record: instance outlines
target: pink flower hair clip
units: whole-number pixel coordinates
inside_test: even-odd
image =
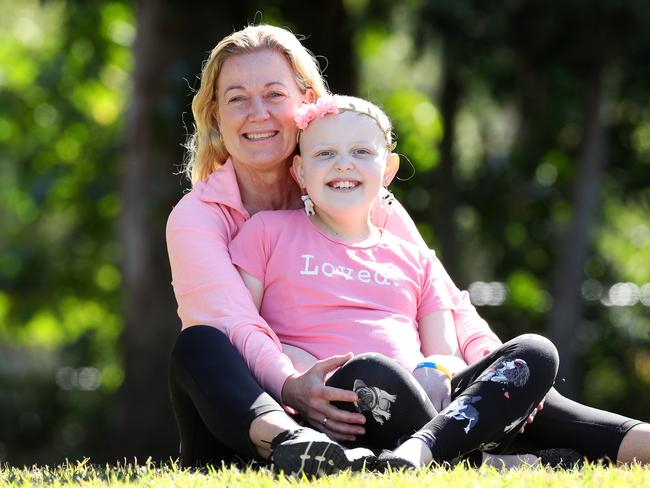
[[[306,129],[313,120],[317,118],[321,118],[328,114],[338,114],[339,110],[335,95],[326,95],[321,97],[314,103],[304,103],[297,111],[294,119],[298,128],[302,130]]]

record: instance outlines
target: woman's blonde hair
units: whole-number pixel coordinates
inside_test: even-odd
[[[192,103],[192,110],[194,118],[194,132],[189,138],[185,146],[188,151],[185,166],[183,171],[193,184],[206,178],[226,161],[229,156],[220,135],[215,115],[217,82],[224,62],[229,58],[236,55],[251,53],[267,49],[275,50],[286,57],[294,73],[297,84],[302,93],[312,88],[317,98],[328,92],[316,59],[300,42],[295,35],[285,29],[269,25],[254,25],[235,32],[219,42],[210,54],[202,69],[200,87],[194,96]]]

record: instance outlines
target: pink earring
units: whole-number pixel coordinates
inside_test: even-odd
[[[307,194],[301,196],[305,209],[305,211],[308,216],[311,216],[315,215],[314,204],[309,195]]]

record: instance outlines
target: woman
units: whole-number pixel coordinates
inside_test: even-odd
[[[234,33],[216,46],[204,68],[201,86],[192,103],[197,129],[191,144],[193,157],[188,168],[195,188],[181,200],[169,217],[167,237],[175,291],[183,326],[172,355],[170,378],[173,402],[181,434],[182,460],[187,464],[270,456],[269,442],[279,434],[298,427],[273,398],[310,418],[329,418],[327,433],[340,440],[352,439],[363,432],[364,415],[334,408],[329,401],[354,402],[357,398],[353,392],[323,386],[323,377],[350,359],[346,356],[332,357],[299,374],[283,353],[277,338],[258,314],[231,261],[226,247],[245,220],[260,209],[285,209],[301,207],[300,193],[288,171],[295,148],[297,130],[293,118],[298,105],[327,92],[314,60],[291,33],[274,27],[256,26]],[[501,343],[480,319],[461,333],[466,355],[481,356],[483,352]],[[402,234],[410,233],[424,245],[402,208],[397,205],[391,217],[377,209],[375,222]],[[458,303],[475,313],[465,294],[458,297]],[[246,366],[254,372],[264,389],[259,388]],[[231,345],[231,341],[241,351],[248,364]]]
[[[313,58],[288,31],[268,26],[253,26],[230,35],[216,46],[204,67],[200,87],[192,102],[196,131],[190,143],[188,172],[195,187],[182,198],[169,217],[167,235],[174,289],[183,326],[175,346],[170,363],[170,386],[181,437],[181,456],[185,465],[255,458],[268,459],[273,449],[276,465],[296,451],[294,446],[312,442],[332,453],[329,459],[337,468],[351,466],[351,460],[339,445],[321,437],[305,440],[314,433],[300,430],[278,401],[302,415],[337,440],[351,440],[364,433],[365,416],[335,408],[330,402],[355,402],[354,392],[324,386],[324,376],[349,360],[349,356],[336,356],[319,362],[303,373],[298,373],[282,350],[278,339],[259,315],[235,268],[231,264],[227,246],[245,220],[260,210],[301,208],[300,192],[288,171],[296,142],[295,111],[302,102],[313,100],[327,91]],[[602,412],[568,401],[552,390],[539,417],[521,438],[556,447],[568,442],[559,426],[566,422],[577,429],[572,435],[577,449],[593,458],[608,456],[624,463],[636,458],[650,462],[650,426],[620,417],[602,422]],[[461,353],[472,364],[502,344],[472,307],[467,293],[458,290],[445,273],[446,284],[456,304],[454,317]],[[397,203],[389,215],[378,206],[373,213],[373,223],[421,245],[425,245],[407,214]],[[589,416],[590,431],[583,435],[581,418]],[[589,436],[604,440],[590,444]],[[326,419],[325,425],[312,419]]]

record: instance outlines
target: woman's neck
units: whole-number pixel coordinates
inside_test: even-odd
[[[284,164],[277,168],[265,170],[234,164],[235,171],[244,208],[252,215],[263,210],[279,210],[301,208],[300,192],[298,187],[289,172],[288,166]]]

